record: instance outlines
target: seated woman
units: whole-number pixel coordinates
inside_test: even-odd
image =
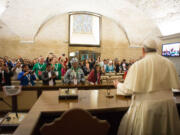
[[[101,69],[100,65],[95,65],[94,69],[92,69],[88,77],[88,81],[93,83],[96,84],[100,84],[101,82]]]
[[[73,58],[71,61],[72,67],[69,69],[67,71],[64,77],[64,83],[67,84],[72,84],[76,85],[82,83],[83,83],[84,85],[85,81],[84,73],[81,68],[79,68],[78,62],[77,58]]]
[[[25,86],[29,86],[27,85],[31,86],[35,85],[34,80],[36,80],[36,78],[34,74],[34,71],[30,70],[29,69],[28,65],[24,64],[22,67],[22,73],[21,71],[18,75],[18,80],[22,81],[20,83],[20,85]]]

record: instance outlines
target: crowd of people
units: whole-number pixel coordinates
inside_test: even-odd
[[[53,53],[51,53],[45,58],[41,56],[32,60],[28,59],[23,59],[22,57],[14,58],[10,58],[6,56],[4,57],[0,57],[0,86],[12,85],[11,84],[11,80],[19,80],[22,86],[26,86],[30,85],[31,86],[35,85],[35,80],[42,80],[44,86],[45,85],[54,85],[56,84],[56,80],[61,80],[61,77],[64,76],[64,78],[63,82],[67,84],[71,84],[71,83],[75,84],[84,83],[85,81],[85,76],[88,76],[88,81],[95,84],[100,84],[101,82],[101,75],[106,73],[113,72],[119,73],[120,72],[124,72],[126,76],[126,74],[129,68],[134,62],[135,61],[131,61],[127,62],[124,58],[121,63],[117,58],[114,60],[107,59],[101,60],[100,56],[96,60],[94,59],[87,59],[79,62],[77,58],[72,58],[70,61],[64,54],[60,57],[55,56]]]

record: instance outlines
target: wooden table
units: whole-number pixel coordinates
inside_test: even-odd
[[[92,113],[105,113],[110,111],[111,112],[118,112],[117,116],[120,115],[119,112],[124,111],[125,112],[128,108],[130,105],[131,99],[120,96],[116,96],[116,90],[112,88],[111,93],[115,97],[111,98],[106,98],[107,92],[106,90],[80,90],[79,93],[79,99],[77,100],[58,100],[59,92],[60,91],[44,91],[38,100],[34,105],[26,117],[21,124],[17,129],[14,134],[15,135],[34,135],[35,133],[35,129],[37,132],[41,126],[37,127],[38,123],[41,118],[41,116],[45,114],[48,115],[59,113],[63,113],[65,111],[69,109],[76,108],[82,108]],[[180,98],[179,96],[175,98],[175,102],[180,105]],[[116,123],[116,127],[118,123]]]
[[[17,129],[14,134],[15,135],[31,135],[42,113],[62,112],[72,108],[82,108],[91,112],[98,112],[119,111],[123,111],[127,110],[130,104],[131,100],[130,98],[121,97],[114,95],[116,94],[116,90],[111,90],[111,94],[115,96],[112,98],[107,98],[106,95],[107,94],[106,90],[80,90],[79,93],[79,99],[77,100],[70,100],[66,101],[58,100],[59,91],[44,91],[38,100],[34,105],[26,117],[21,124]]]

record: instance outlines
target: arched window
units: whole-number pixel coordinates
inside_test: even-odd
[[[69,45],[84,46],[100,46],[100,30],[101,16],[97,14],[86,12],[71,12],[73,13],[69,13]]]

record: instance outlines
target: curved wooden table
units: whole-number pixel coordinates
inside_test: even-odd
[[[44,91],[38,100],[34,105],[30,111],[27,116],[22,122],[15,132],[14,135],[30,135],[35,134],[34,131],[39,120],[43,113],[48,115],[48,114],[64,112],[65,111],[72,108],[82,108],[91,112],[92,113],[103,113],[111,111],[112,112],[122,111],[126,111],[130,104],[131,100],[132,99],[119,96],[116,96],[116,90],[114,89],[115,90],[111,90],[111,94],[115,96],[112,98],[106,98],[107,92],[106,90],[80,90],[79,92],[79,96],[78,100],[60,100],[58,99],[59,93],[59,91]]]
[[[79,90],[79,96],[78,100],[60,100],[58,99],[59,93],[59,91],[44,91],[32,108],[25,119],[23,120],[21,124],[16,130],[13,135],[38,135],[39,128],[42,126],[43,122],[49,122],[47,118],[50,117],[58,117],[65,111],[72,108],[82,108],[97,116],[103,119],[109,118],[114,120],[115,118],[115,124],[116,128],[112,130],[114,135],[117,130],[118,125],[119,127],[119,122],[122,117],[127,110],[130,105],[131,101],[131,99],[126,97],[120,96],[116,96],[116,91],[115,89],[111,89],[111,94],[115,96],[112,98],[108,98],[106,97],[107,93],[107,90],[101,90]],[[177,105],[179,111],[180,100],[180,96],[178,95],[179,96],[175,96],[175,101]],[[105,114],[107,118],[102,118],[101,115],[102,115]],[[112,131],[110,134],[112,135]]]

